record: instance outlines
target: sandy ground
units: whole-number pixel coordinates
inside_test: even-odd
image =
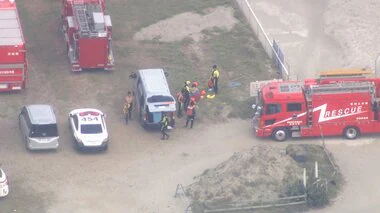
[[[177,184],[187,185],[193,182],[193,177],[201,173],[206,169],[213,167],[229,157],[235,152],[252,147],[252,140],[249,123],[240,121],[232,121],[228,124],[209,126],[196,126],[194,130],[178,129],[172,136],[172,140],[161,142],[158,134],[128,134],[132,132],[141,132],[139,124],[124,126],[118,123],[109,126],[112,141],[108,153],[90,154],[81,154],[74,151],[66,122],[60,123],[61,137],[61,147],[58,152],[38,153],[29,153],[25,151],[18,133],[17,123],[3,121],[0,126],[7,126],[10,133],[1,137],[1,154],[3,161],[3,167],[8,173],[12,188],[10,196],[0,202],[2,212],[11,212],[15,210],[28,213],[47,212],[51,213],[76,212],[84,213],[91,212],[129,212],[133,213],[150,212],[176,213],[180,211],[183,205],[180,199],[174,199],[174,195]],[[212,130],[224,128],[223,133]],[[199,135],[195,139],[194,134]]]
[[[262,1],[250,0],[251,4],[267,32],[271,40],[276,40],[283,51],[285,56],[285,60],[288,64],[290,68],[290,74],[293,79],[296,75],[300,79],[314,76],[317,71],[328,69],[333,69],[341,67],[345,64],[343,58],[343,49],[337,38],[332,37],[329,35],[325,34],[325,28],[323,14],[327,10],[328,4],[327,0],[313,1],[306,2],[301,0],[297,0],[289,2],[277,0]]]
[[[378,35],[378,26],[380,2],[373,0],[355,0],[351,1],[343,0],[297,1],[286,2],[278,0],[270,0],[262,1],[250,0],[254,9],[271,37],[278,40],[293,73],[297,74],[301,78],[315,76],[318,70],[340,68],[358,68],[369,67],[374,69],[376,57],[379,53],[380,45]],[[353,142],[340,141],[341,145],[328,145],[335,156],[343,174],[347,180],[346,186],[334,204],[329,207],[315,212],[321,213],[356,212],[380,212],[378,201],[380,194],[378,178],[380,175],[375,166],[379,159],[378,154],[380,146],[376,137],[369,137]]]
[[[372,139],[372,143],[359,146],[336,145],[328,147],[333,153],[341,170],[347,181],[346,186],[332,205],[324,209],[316,211],[310,211],[314,213],[337,213],[344,212],[348,213],[371,212],[380,212],[380,205],[378,201],[380,197],[379,183],[378,179],[379,173],[376,167],[379,158],[378,154],[380,150],[379,140]]]

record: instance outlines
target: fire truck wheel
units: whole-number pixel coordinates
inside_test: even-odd
[[[358,128],[354,127],[346,127],[343,134],[344,134],[344,137],[351,140],[354,139],[355,139],[359,136],[360,132],[359,132]]]
[[[278,128],[274,130],[272,134],[272,138],[276,141],[281,142],[287,140],[289,136],[289,133],[287,129],[285,128]]]

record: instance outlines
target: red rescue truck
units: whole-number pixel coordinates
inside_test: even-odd
[[[27,69],[26,47],[21,25],[15,1],[13,0],[0,0],[0,92],[11,91],[17,91],[25,88]]]
[[[112,37],[112,25],[110,16],[104,14],[105,8],[104,0],[61,0],[62,4],[61,14],[63,26],[63,30],[66,43],[67,53],[72,67],[72,71],[81,71],[84,69],[95,69],[114,70],[114,60],[111,43]]]
[[[379,118],[380,110],[380,79],[376,78],[368,78],[363,75],[367,71],[351,71],[344,73],[340,72],[321,75],[320,79],[309,79],[302,82],[289,81],[287,82],[271,82],[266,84],[259,89],[257,96],[256,105],[253,106],[255,110],[255,115],[253,119],[254,132],[257,137],[271,137],[277,141],[284,141],[289,138],[304,137],[335,136],[341,135],[348,139],[356,139],[360,134],[375,133],[380,133],[380,122]]]

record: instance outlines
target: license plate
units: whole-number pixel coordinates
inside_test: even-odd
[[[0,89],[4,89],[8,88],[8,85],[6,84],[0,84]]]

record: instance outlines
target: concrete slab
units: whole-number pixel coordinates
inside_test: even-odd
[[[276,40],[279,44],[285,55],[285,59],[288,63],[290,67],[290,75],[296,75],[301,79],[310,77],[314,77],[314,74],[321,70],[337,68],[344,66],[341,54],[343,51],[336,39],[325,33],[323,17],[327,7],[327,0],[310,1],[296,0],[291,1],[275,0],[250,0],[251,6],[260,20],[269,37]]]

